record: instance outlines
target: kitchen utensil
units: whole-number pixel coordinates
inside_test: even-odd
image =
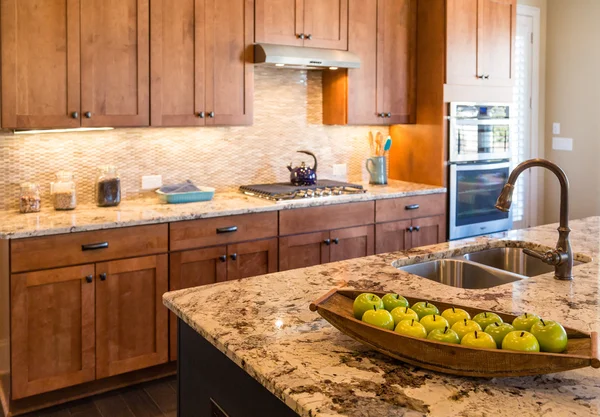
[[[386,152],[390,150],[392,144],[392,140],[390,136],[389,135],[385,143],[384,148],[384,152]]]
[[[374,156],[367,159],[366,162],[366,168],[370,175],[370,184],[384,185],[387,184],[387,173],[386,158],[383,156]]]
[[[383,136],[381,132],[377,132],[376,138],[377,148],[376,156],[383,156],[384,137]]]
[[[376,150],[375,141],[373,134],[370,130],[369,133],[369,143],[370,147],[371,155],[375,155]]]
[[[315,155],[311,152],[307,151],[297,151],[297,152],[306,154],[312,156],[314,161],[314,165],[312,168],[307,166],[304,160],[299,167],[293,167],[291,162],[287,167],[290,172],[290,180],[292,184],[297,186],[304,185],[314,185],[317,180],[317,159]]]
[[[346,290],[335,288],[310,304],[310,310],[318,313],[326,320],[343,333],[379,352],[418,367],[454,375],[491,378],[525,376],[553,373],[587,367],[600,368],[600,360],[598,353],[598,333],[594,332],[588,333],[565,327],[569,338],[566,351],[562,353],[545,353],[521,352],[502,350],[479,349],[425,339],[413,338],[368,324],[356,319],[353,313],[353,303],[356,297],[364,292],[371,292],[381,297],[386,293],[367,290]],[[433,301],[440,311],[453,307],[462,308],[473,316],[486,310],[457,305],[454,300],[449,303]],[[497,312],[505,322],[511,323],[516,316]],[[404,295],[411,305],[424,299]]]

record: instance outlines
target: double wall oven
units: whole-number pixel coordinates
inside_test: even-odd
[[[449,221],[449,234],[450,240],[509,230],[512,226],[511,215],[495,209],[495,202],[508,178],[511,169],[510,150],[512,123],[510,116],[510,105],[506,104],[450,103],[449,122]]]

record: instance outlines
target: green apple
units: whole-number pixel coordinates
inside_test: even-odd
[[[378,309],[375,305],[372,310],[368,310],[363,314],[362,321],[372,325],[390,330],[394,330],[394,321],[391,313],[384,309]]]
[[[417,313],[408,307],[397,307],[391,311],[392,316],[394,319],[395,325],[398,325],[401,321],[409,319],[419,321],[419,317],[418,317]]]
[[[436,329],[443,329],[449,327],[448,321],[440,315],[433,314],[435,315],[428,315],[422,318],[420,322],[425,328],[428,334]]]
[[[502,343],[502,349],[505,350],[519,351],[530,352],[540,352],[540,346],[538,341],[534,335],[526,331],[514,331],[507,334]]]
[[[435,305],[431,304],[426,301],[421,301],[423,302],[418,302],[413,305],[412,308],[418,315],[420,320],[421,319],[427,315],[431,315],[435,314],[439,315],[439,311],[437,307]]]
[[[401,321],[395,329],[396,332],[403,335],[418,338],[427,338],[427,333],[425,327],[417,321],[413,319],[409,320],[405,320]]]
[[[496,343],[498,348],[501,348],[504,337],[509,333],[516,330],[513,326],[507,323],[500,323],[496,322],[489,325],[485,328],[485,332],[493,337]]]
[[[534,324],[531,328],[531,333],[538,340],[541,352],[561,353],[565,351],[568,341],[567,333],[563,326],[557,322],[550,320],[545,320],[541,319],[540,321]]]
[[[398,294],[387,294],[382,297],[383,304],[386,310],[391,311],[398,307],[409,307],[409,302],[402,296]]]
[[[464,319],[463,321],[457,322],[452,326],[452,330],[456,332],[461,340],[467,334],[476,331],[480,331],[482,330],[478,323],[472,320]]]
[[[461,345],[469,347],[488,349],[497,349],[496,343],[492,336],[484,332],[480,331],[475,331],[465,335],[461,341]]]
[[[442,342],[456,344],[460,344],[460,339],[457,333],[448,327],[443,328],[445,329],[438,328],[431,331],[427,337],[427,339]]]
[[[384,304],[380,297],[374,294],[370,293],[361,293],[355,300],[353,306],[353,310],[355,318],[360,320],[365,312],[369,310],[373,310],[374,306],[380,309],[384,309]]]
[[[469,320],[471,317],[469,313],[463,309],[453,307],[448,309],[447,309],[442,312],[442,316],[448,321],[450,327],[452,327],[456,322],[461,321],[465,319]]]
[[[537,315],[528,313],[524,313],[524,314],[514,319],[512,324],[516,330],[524,330],[528,332],[530,331],[531,327],[535,324],[540,321],[540,317]]]
[[[501,317],[494,313],[488,312],[484,312],[478,314],[473,317],[473,320],[478,323],[481,327],[482,329],[486,329],[490,324],[497,323],[503,323],[503,321]]]

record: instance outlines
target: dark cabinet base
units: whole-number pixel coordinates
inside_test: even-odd
[[[184,322],[178,318],[178,417],[296,417],[299,416],[274,395]]]

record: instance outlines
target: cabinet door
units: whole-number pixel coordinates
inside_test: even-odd
[[[256,0],[255,5],[255,43],[266,43],[282,45],[302,46],[304,41],[299,37],[303,32],[304,6],[304,0]]]
[[[413,220],[412,224],[413,230],[411,234],[411,246],[413,248],[431,245],[443,242],[446,240],[446,219],[445,214],[441,216],[430,217]]]
[[[188,288],[206,285],[227,280],[227,250],[226,246],[208,248],[181,252],[171,253],[170,258],[170,278],[169,291],[173,291]],[[174,313],[170,313],[169,340],[170,338],[170,360],[177,360],[177,319]]]
[[[204,0],[151,0],[151,126],[201,126],[205,124],[206,111],[205,107],[205,13]]]
[[[120,374],[168,362],[168,310],[162,305],[162,294],[168,290],[168,255],[158,255],[97,264],[96,295],[96,373],[98,379]]]
[[[385,124],[393,124],[410,123],[416,121],[416,36],[417,0],[379,0],[378,4],[377,85],[377,112],[385,114]]]
[[[74,117],[80,110],[79,24],[80,26],[79,0],[1,0],[0,5],[1,24],[2,74],[2,127],[18,129],[29,128],[72,128],[80,126],[80,119]]]
[[[345,229],[334,230],[330,232],[331,239],[332,243],[330,247],[330,261],[333,262],[362,257],[368,256],[374,254],[374,226],[370,225]]]
[[[11,329],[12,399],[18,399],[95,380],[95,327],[93,265],[55,269],[11,275]]]
[[[485,74],[484,84],[492,86],[513,86],[513,47],[516,35],[516,0],[479,0],[479,33],[478,44],[479,74]]]
[[[227,280],[234,280],[277,272],[278,266],[278,251],[277,238],[262,240],[230,245],[228,247],[228,263]]]
[[[109,126],[120,127],[149,125],[149,0],[84,0],[81,7],[81,34],[82,50],[81,69],[82,125],[88,127]]]
[[[206,26],[206,97],[207,125],[248,125],[252,123],[253,83],[253,56],[254,0],[206,0],[206,13],[205,18]]]
[[[323,264],[329,262],[329,246],[331,241],[329,239],[329,232],[318,232],[313,233],[289,236],[280,238],[279,243],[279,270],[282,271],[306,267]]]
[[[400,221],[377,224],[375,233],[376,237],[375,249],[376,253],[386,253],[406,250],[410,248],[411,242],[409,231],[408,231],[412,223],[409,219],[405,221]]]
[[[304,46],[310,47],[345,50],[348,50],[348,0],[304,0],[304,31],[305,37],[304,42]]]
[[[447,23],[446,27],[447,35],[446,74],[446,83],[454,85],[480,85],[483,81],[478,76],[478,30],[479,0],[447,0]]]

